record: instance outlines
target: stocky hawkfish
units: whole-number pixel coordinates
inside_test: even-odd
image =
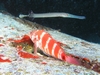
[[[32,57],[33,59],[35,54],[36,56],[37,54],[37,48],[41,48],[39,49],[42,50],[45,54],[53,57],[67,62],[71,64],[80,65],[80,62],[74,57],[70,54],[66,54],[62,48],[61,47],[59,41],[58,43],[55,39],[54,40],[50,34],[43,30],[33,30],[35,31],[31,31],[28,35],[24,35],[24,37],[20,40],[15,40],[16,43],[26,42],[24,41],[28,42],[27,41],[30,43],[33,42],[34,44],[34,53]],[[22,53],[18,54],[22,57],[26,57],[27,58],[26,56],[30,56],[28,54],[24,54],[25,52],[24,53],[20,54]]]

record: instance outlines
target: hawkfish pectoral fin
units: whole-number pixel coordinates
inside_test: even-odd
[[[25,51],[23,51],[23,47],[21,46],[17,46],[17,51],[19,56],[23,58],[38,58],[38,56],[32,54]]]

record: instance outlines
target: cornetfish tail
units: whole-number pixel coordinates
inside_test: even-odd
[[[81,19],[85,19],[85,16],[80,16],[67,13],[67,16],[70,18]]]
[[[71,55],[62,54],[62,60],[63,60],[71,64],[77,65],[81,65],[79,61],[79,59],[78,61],[75,57],[69,56]]]

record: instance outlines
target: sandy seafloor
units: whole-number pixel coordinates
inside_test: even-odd
[[[26,34],[32,30],[37,29],[34,27],[32,27],[27,24],[23,23],[23,21],[22,21],[17,18],[5,13],[0,13],[0,37],[2,37],[4,38],[0,40],[0,43],[4,44],[4,46],[1,46],[0,49],[0,54],[3,54],[12,60],[14,60],[10,63],[0,63],[0,75],[99,75],[99,73],[93,71],[80,66],[77,66],[69,64],[66,62],[61,61],[53,58],[52,57],[48,57],[44,56],[44,55],[37,59],[25,59],[18,56],[17,52],[15,47],[11,46],[10,45],[10,41],[8,41],[6,40],[10,38],[19,39],[19,37],[25,34]],[[100,63],[100,45],[98,44],[91,43],[75,37],[62,33],[55,30],[48,29],[48,31],[52,36],[53,37],[57,40],[58,40],[63,43],[68,45],[71,49],[65,49],[65,51],[73,54],[79,56],[89,58],[91,60],[95,60],[97,59]],[[83,45],[85,44],[81,42],[89,43],[87,45]],[[41,63],[45,62],[48,64],[43,64]]]

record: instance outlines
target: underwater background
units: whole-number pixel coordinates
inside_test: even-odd
[[[29,14],[32,10],[35,13],[40,13],[57,12],[64,12],[76,15],[80,15],[81,17],[81,15],[86,17],[86,19],[82,20],[77,19],[65,18],[48,18],[34,19],[34,20],[29,18],[29,20],[30,20],[37,23],[42,25],[45,26],[55,29],[62,30],[60,31],[70,35],[81,38],[88,41],[98,43],[100,43],[100,15],[99,2],[100,4],[99,0],[0,0],[0,10],[5,10],[12,14],[13,15],[17,17],[20,15],[18,14]]]

